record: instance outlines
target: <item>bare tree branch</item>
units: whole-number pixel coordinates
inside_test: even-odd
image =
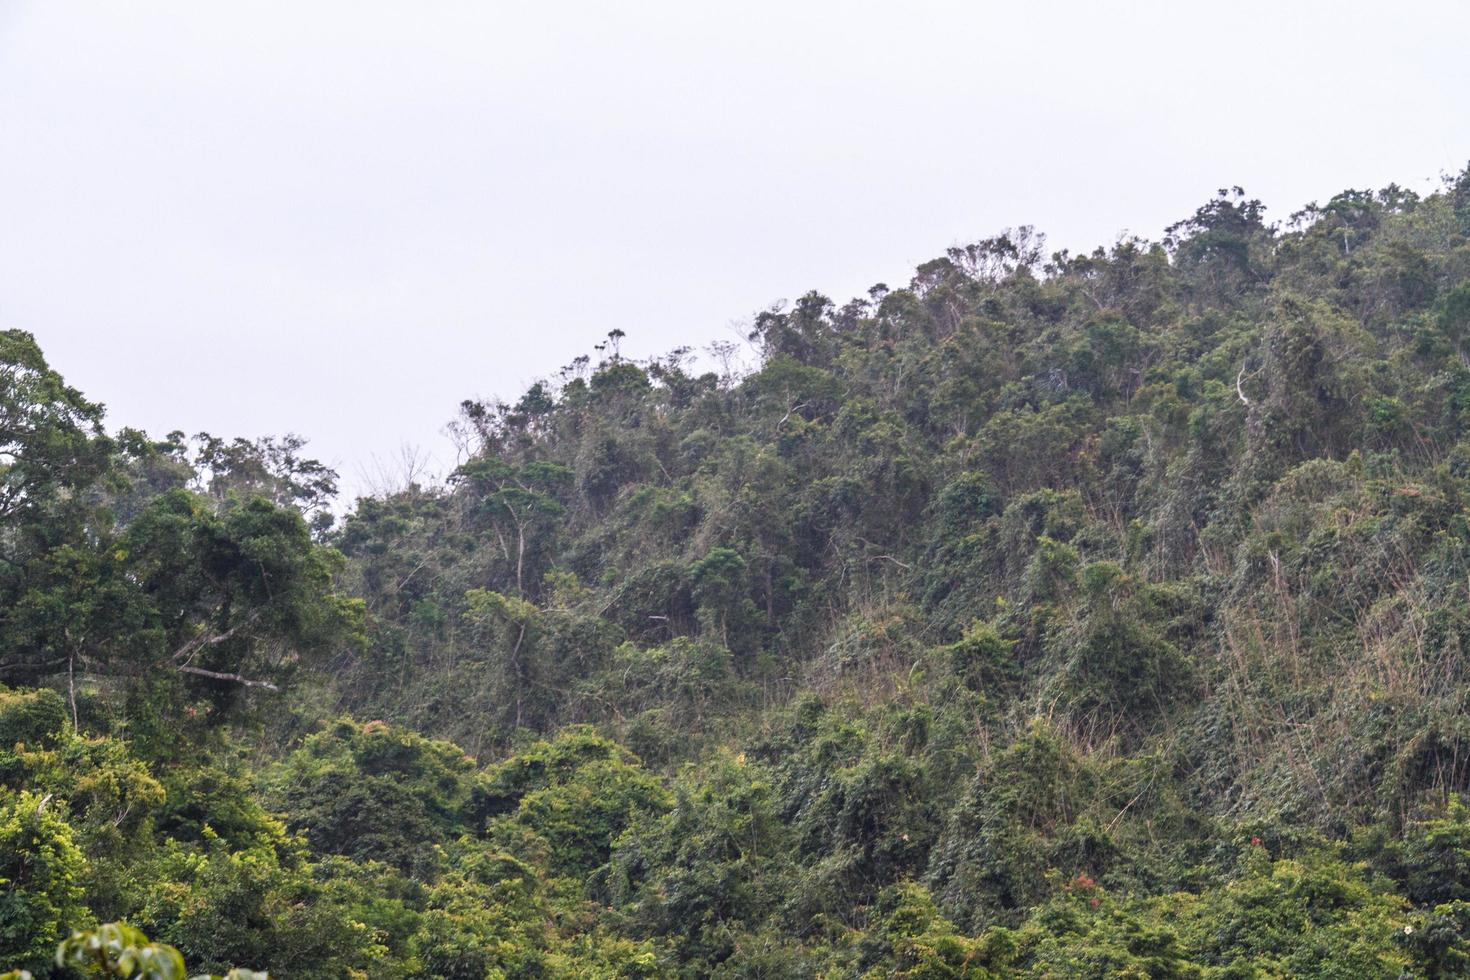
[[[259,618],[261,612],[257,611],[249,617],[223,633],[214,635],[202,634],[186,642],[169,659],[174,662],[189,660],[205,647],[217,645],[232,639],[247,627],[251,625]]]
[[[213,671],[189,665],[180,665],[175,668],[182,672],[219,680],[235,682],[247,687],[257,687],[275,691],[279,690],[278,686],[271,682],[246,678],[238,674]]]

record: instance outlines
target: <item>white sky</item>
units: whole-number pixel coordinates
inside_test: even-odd
[[[815,287],[841,302],[876,282],[905,283],[915,264],[1010,225],[1034,223],[1057,248],[1088,249],[1130,230],[1153,238],[1225,185],[1241,184],[1278,218],[1345,188],[1399,183],[1424,192],[1470,161],[1470,4],[1462,2],[908,2],[306,2],[0,1],[0,326],[31,330],[69,381],[108,405],[110,424],[252,436],[297,431],[356,488],[366,467],[412,443],[452,463],[441,429],[465,396],[514,396],[620,327],[634,357],[732,337],[732,322]]]

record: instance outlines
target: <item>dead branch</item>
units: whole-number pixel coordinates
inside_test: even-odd
[[[236,673],[217,672],[186,664],[175,667],[181,672],[192,674],[218,680],[231,681],[247,687],[258,687],[278,692],[279,687],[271,682],[246,678]]]
[[[191,659],[200,651],[206,647],[217,645],[231,640],[247,627],[253,624],[260,614],[259,610],[245,620],[221,634],[212,635],[202,634],[184,643],[169,659],[173,662],[186,661]]]

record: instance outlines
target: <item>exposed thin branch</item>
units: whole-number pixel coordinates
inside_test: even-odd
[[[0,664],[0,673],[17,671],[30,670],[44,671],[67,663],[67,657],[46,661],[13,662],[6,664]]]
[[[259,618],[260,612],[258,611],[249,617],[223,633],[214,635],[202,634],[184,643],[169,659],[174,662],[191,660],[200,651],[206,647],[217,645],[231,640],[247,627],[251,625]]]
[[[182,672],[219,680],[235,682],[247,687],[256,687],[278,692],[279,687],[271,682],[246,678],[236,673],[217,672],[186,664],[177,666],[176,669]]]
[[[67,657],[68,687],[68,694],[73,727],[74,731],[79,729],[79,725],[75,683],[75,653],[73,652]]]

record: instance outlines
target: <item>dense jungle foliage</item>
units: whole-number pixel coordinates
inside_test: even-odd
[[[619,355],[620,334],[511,403],[465,402],[456,427],[467,457],[443,486],[405,480],[333,517],[335,478],[292,437],[251,441],[106,429],[101,408],[58,376],[27,333],[0,333],[0,965],[45,978],[265,971],[275,978],[782,977],[1454,977],[1470,969],[1470,470],[1470,169],[1434,193],[1347,191],[1276,224],[1240,190],[1222,192],[1156,242],[1128,239],[1086,255],[1047,254],[1029,228],[956,249],[842,306],[814,292],[753,318],[754,368],[707,369],[688,350],[640,363]]]

